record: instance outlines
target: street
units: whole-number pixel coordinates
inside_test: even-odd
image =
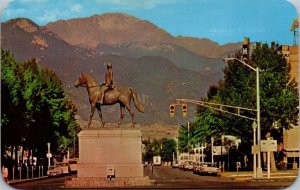
[[[213,189],[255,189],[270,188],[274,189],[281,188],[285,188],[293,184],[293,180],[289,179],[279,180],[272,180],[250,181],[244,181],[234,180],[226,177],[206,176],[202,176],[194,174],[190,171],[183,171],[169,167],[158,166],[154,167],[152,174],[150,167],[145,167],[145,175],[149,176],[150,180],[154,181],[153,185],[145,187],[135,187],[138,188],[190,188]],[[63,177],[47,178],[38,180],[25,182],[21,183],[11,184],[12,187],[19,189],[59,189],[65,187],[64,182],[69,179],[67,175]],[[76,178],[76,173],[71,176]]]
[[[231,179],[226,177],[206,176],[202,176],[194,174],[190,171],[182,171],[178,169],[167,167],[154,167],[153,175],[149,169],[146,170],[147,175],[152,179],[155,179],[157,182],[157,186],[153,188],[198,188],[211,189],[209,188],[216,189],[251,189],[256,188],[254,189],[261,188],[283,188],[287,187],[293,183],[293,180],[288,180],[290,179],[279,181],[272,180],[252,181],[240,181]]]

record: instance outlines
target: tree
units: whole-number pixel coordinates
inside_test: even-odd
[[[161,156],[163,162],[164,161],[172,161],[173,159],[173,153],[176,153],[176,141],[173,139],[167,138],[164,138],[160,139],[155,139],[151,142],[145,141],[142,143],[145,144],[146,150],[144,155],[143,156],[143,160],[146,161],[151,162],[153,158],[153,156]]]
[[[262,70],[260,73],[260,81],[261,117],[262,136],[265,136],[269,131],[275,135],[276,131],[273,126],[275,122],[279,128],[289,129],[291,123],[296,124],[298,115],[298,95],[295,81],[290,79],[289,70],[289,65],[287,64],[285,59],[278,51],[279,46],[273,42],[270,47],[267,43],[264,44],[258,43],[252,54],[252,56],[248,63],[255,68],[258,67]],[[208,93],[210,101],[249,108],[256,109],[256,73],[244,66],[238,61],[234,61],[228,64],[224,71],[224,81],[220,82],[218,87],[215,86],[211,87]],[[236,135],[249,134],[252,123],[251,121],[226,114],[222,114],[221,118],[224,122],[220,130],[225,133],[231,128],[236,130],[230,131]],[[253,118],[256,118],[256,113],[247,112],[246,115]],[[205,112],[200,113],[201,117],[208,114]],[[212,117],[220,117],[216,115]]]
[[[1,95],[2,108],[1,119],[2,145],[2,156],[5,155],[5,151],[9,149],[16,149],[17,146],[23,146],[34,151],[35,156],[44,157],[46,150],[46,143],[50,141],[53,154],[64,154],[67,148],[72,145],[73,138],[75,134],[74,131],[78,131],[79,128],[75,122],[74,116],[76,112],[76,108],[66,96],[61,82],[53,72],[47,69],[41,69],[34,58],[23,63],[17,62],[11,53],[1,49],[1,69],[2,73],[1,78],[1,87],[2,97]]]
[[[291,124],[296,124],[298,116],[298,105],[299,101],[296,82],[290,77],[289,72],[290,68],[282,54],[278,50],[280,46],[272,42],[270,46],[266,43],[265,44],[257,43],[256,47],[253,51],[251,58],[247,63],[255,68],[259,67],[261,71],[260,75],[261,127],[262,139],[269,133],[280,142],[282,139],[282,128],[289,129]],[[235,60],[229,63],[224,70],[224,80],[219,82],[219,86],[211,86],[208,92],[208,97],[207,101],[248,108],[256,109],[256,72],[254,72],[247,67],[243,66],[240,62]],[[252,139],[253,134],[252,129],[252,121],[213,110],[198,108],[198,114],[196,118],[196,130],[194,138],[197,140],[201,140],[210,135],[228,134],[241,137],[243,143],[248,144],[246,152],[249,152],[250,146],[253,144]],[[252,118],[256,118],[256,112],[244,112],[243,114]],[[236,57],[240,57],[237,53]],[[228,111],[233,111],[228,108]]]
[[[173,139],[167,138],[163,138],[161,141],[162,146],[161,155],[163,161],[172,161],[173,159],[173,152],[175,157],[176,155],[176,141]]]

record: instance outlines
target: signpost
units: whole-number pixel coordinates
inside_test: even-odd
[[[114,165],[107,165],[107,171],[106,169],[107,174],[107,178],[109,178],[111,180],[112,177],[115,177],[115,172]]]
[[[261,140],[261,151],[263,152],[267,152],[267,171],[268,179],[270,179],[270,152],[277,151],[277,140],[270,140],[270,138],[266,139],[268,140]]]
[[[46,156],[48,159],[48,170],[50,166],[50,159],[52,156],[52,154],[50,152],[50,143],[47,143],[48,149],[48,154],[47,152]]]

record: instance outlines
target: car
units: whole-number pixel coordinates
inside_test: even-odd
[[[193,166],[193,170],[192,168],[194,174],[199,174],[201,163],[202,162],[195,162]]]
[[[220,168],[219,168],[213,163],[207,162],[203,162],[205,163],[201,163],[199,171],[200,176],[201,175],[206,174],[217,175],[215,176],[220,176],[220,172],[221,172]]]
[[[60,167],[62,170],[64,175],[67,175],[69,172],[69,167],[68,169],[69,165],[68,167],[69,164],[66,162],[58,162],[57,164],[56,162],[56,167]]]
[[[177,160],[174,160],[172,163],[172,168],[178,168],[179,166],[179,164]]]
[[[74,173],[78,172],[77,171],[77,161],[75,160],[70,160],[68,164],[69,164],[71,172]]]
[[[191,161],[185,161],[183,164],[183,170],[187,170],[191,171],[193,168],[194,163]]]
[[[47,172],[47,175],[50,177],[58,176],[62,176],[63,175],[63,171],[61,167],[50,166]]]

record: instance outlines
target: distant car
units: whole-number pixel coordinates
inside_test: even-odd
[[[71,172],[76,173],[77,171],[77,161],[75,160],[70,160],[69,163],[70,168]]]
[[[201,162],[195,162],[193,166],[193,173],[195,174],[199,174],[200,170]]]
[[[220,174],[221,170],[217,167],[216,166],[215,164],[207,162],[203,163],[201,163],[199,171],[199,174],[210,174],[220,176]]]
[[[148,166],[148,162],[146,160],[143,164],[144,167]]]
[[[58,162],[57,164],[56,162],[56,167],[60,167],[62,169],[63,173],[64,174],[68,174],[69,172],[68,163],[64,162]]]
[[[185,161],[183,164],[183,170],[187,170],[191,171],[193,168],[194,163],[191,161]]]
[[[50,177],[58,176],[62,176],[63,174],[62,168],[60,167],[50,166],[47,172],[47,175]]]
[[[178,168],[179,166],[179,164],[177,160],[174,160],[172,163],[172,168]]]

